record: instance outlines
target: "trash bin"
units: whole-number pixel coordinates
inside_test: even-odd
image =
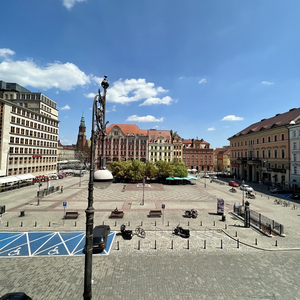
[[[221,221],[225,222],[226,221],[226,217],[223,213]]]
[[[241,206],[239,202],[235,202],[234,205],[234,212],[237,213],[239,212],[240,206]]]
[[[0,207],[0,214],[4,214],[5,212],[5,205],[1,206]]]

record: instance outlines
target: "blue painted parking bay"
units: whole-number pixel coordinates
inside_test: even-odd
[[[73,256],[84,255],[85,237],[85,232],[0,232],[0,257],[11,257],[15,256],[22,257],[47,256],[56,256],[60,255],[69,256]],[[115,236],[115,232],[110,232],[108,238],[106,248],[99,255],[108,255],[111,249],[113,241]]]

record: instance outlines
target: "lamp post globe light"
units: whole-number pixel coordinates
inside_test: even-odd
[[[106,126],[108,122],[105,121],[106,90],[109,86],[107,79],[105,75],[101,85],[104,91],[102,96],[99,88],[98,93],[95,97],[93,102],[92,117],[91,146],[90,155],[90,167],[88,191],[88,206],[86,210],[86,232],[85,255],[84,287],[84,291],[83,298],[86,300],[92,299],[92,266],[93,244],[94,209],[93,206],[93,191],[94,187],[103,189],[108,187],[112,183],[113,177],[111,173],[106,169],[105,146]],[[100,166],[99,170],[95,170],[95,152],[97,141],[101,137],[102,147]]]

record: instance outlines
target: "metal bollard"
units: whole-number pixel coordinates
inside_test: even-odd
[[[173,240],[171,240],[171,250],[173,250]]]
[[[138,242],[138,250],[140,250],[140,239]]]
[[[102,225],[104,225],[104,221],[103,220]]]
[[[155,220],[155,225],[153,226],[156,226],[156,222]]]
[[[115,228],[117,226],[117,222],[115,220]]]
[[[227,229],[227,224],[225,224],[225,229]]]
[[[206,240],[204,240],[204,249],[206,249]]]
[[[277,241],[276,239],[275,244],[276,248],[278,246]]]
[[[154,248],[156,251],[156,239],[154,242]]]
[[[76,228],[77,224],[77,223],[76,220],[74,225]]]
[[[23,222],[21,222],[20,225],[20,227],[23,227]]]
[[[130,226],[130,221],[128,221],[128,226]]]
[[[139,226],[143,226],[143,221],[141,221],[141,225]]]
[[[119,250],[119,241],[117,241],[117,250]]]
[[[169,226],[169,222],[168,220],[167,226]]]
[[[239,239],[237,239],[237,248],[239,248]]]
[[[257,245],[257,237],[255,240],[255,245]]]
[[[187,240],[187,249],[188,251],[190,247],[189,244],[189,240]]]
[[[7,220],[7,227],[9,227],[9,222]]]
[[[51,222],[49,220],[49,226],[48,224],[49,228],[51,226]]]
[[[238,235],[236,230],[236,232],[235,237],[239,236]]]
[[[36,221],[34,226],[37,227],[37,223]]]
[[[189,220],[187,225],[188,227],[189,225]]]
[[[213,226],[215,226],[215,220],[213,223]]]
[[[200,221],[200,226],[202,226],[202,221]]]
[[[223,249],[223,242],[221,238],[221,249]]]

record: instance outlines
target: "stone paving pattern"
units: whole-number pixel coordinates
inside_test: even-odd
[[[236,194],[230,193],[228,185],[206,182],[206,189],[202,178],[192,185],[182,185],[178,186],[154,184],[144,189],[144,204],[142,206],[143,188],[135,184],[127,185],[126,191],[122,192],[123,184],[113,184],[106,190],[94,190],[95,225],[104,223],[110,225],[112,230],[118,232],[121,224],[126,224],[128,229],[133,229],[140,224],[146,231],[146,239],[141,239],[136,236],[131,240],[124,240],[117,234],[109,256],[93,255],[93,299],[300,299],[299,269],[297,265],[300,247],[299,220],[300,211],[274,204],[275,197],[259,186],[255,186],[257,198],[250,201],[250,208],[285,225],[285,237],[266,237],[252,228],[243,228],[243,222],[230,213],[235,202],[242,202],[242,193],[239,189]],[[84,176],[80,187],[78,178],[68,178],[51,182],[53,186],[64,185],[64,193],[57,192],[41,199],[38,207],[36,195],[37,185],[0,194],[0,205],[6,205],[6,212],[2,217],[1,231],[54,231],[85,230],[85,210],[87,206],[87,184],[88,174]],[[58,257],[33,257],[25,258],[17,257],[1,258],[0,295],[13,291],[24,291],[34,299],[82,299],[83,287],[84,257]],[[172,235],[172,230],[179,222],[183,227],[191,229],[191,238],[185,239]],[[216,214],[217,198],[225,199],[226,222],[221,222],[221,216]],[[67,202],[67,211],[77,211],[81,214],[77,220],[63,220],[64,209],[62,203]],[[148,210],[161,208],[162,203],[167,205],[162,218],[147,218]],[[109,219],[110,211],[117,207],[125,212],[124,219]],[[195,208],[199,214],[197,219],[187,219],[182,217],[184,210]],[[25,211],[25,217],[19,217],[21,210]]]

